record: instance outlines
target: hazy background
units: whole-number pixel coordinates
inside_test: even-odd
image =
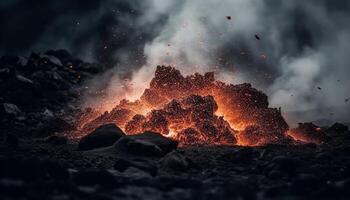
[[[121,84],[119,73],[129,72],[133,74],[133,82],[137,85],[144,85],[151,77],[156,64],[172,64],[186,73],[216,70],[218,78],[232,83],[249,82],[269,95],[271,106],[282,108],[289,122],[319,120],[323,122],[332,121],[349,121],[350,102],[345,102],[350,96],[350,81],[349,77],[350,67],[350,0],[297,0],[293,1],[285,0],[164,0],[96,0],[92,1],[82,0],[62,0],[58,1],[36,0],[0,0],[0,55],[27,55],[32,51],[43,52],[49,49],[65,49],[87,61],[100,62],[111,67],[114,76],[108,76],[109,89],[114,97],[119,91],[115,86]],[[102,77],[97,77],[99,83]]]

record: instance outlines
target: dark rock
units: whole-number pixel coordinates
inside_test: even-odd
[[[97,64],[90,64],[86,63],[82,63],[76,68],[82,71],[91,73],[92,74],[96,74],[100,72],[102,68],[103,67]]]
[[[67,138],[66,138],[62,136],[53,135],[48,137],[45,140],[46,143],[49,143],[55,145],[62,145],[67,144]]]
[[[1,68],[0,71],[0,78],[4,78],[5,79],[10,77],[11,71],[9,68]]]
[[[176,148],[178,143],[175,141],[165,137],[157,133],[147,131],[141,134],[135,135],[130,135],[122,138],[118,141],[116,142],[114,146],[119,150],[128,153],[136,155],[145,156],[162,156],[175,149]]]
[[[37,136],[47,136],[51,135],[55,133],[58,133],[66,131],[74,130],[76,128],[71,124],[69,123],[65,120],[59,117],[54,117],[45,122],[44,123],[35,133],[34,135]]]
[[[66,180],[69,178],[69,174],[66,168],[56,161],[50,160],[40,160],[36,158],[27,158],[23,159],[17,158],[10,158],[8,159],[0,160],[1,167],[0,174],[0,178],[5,177],[3,178],[19,179],[32,182],[45,179],[46,180],[54,179],[55,180]]]
[[[0,59],[0,65],[15,65],[18,61],[19,57],[17,56],[2,56]]]
[[[147,172],[153,176],[155,176],[157,173],[157,168],[156,164],[152,161],[144,159],[128,159],[118,158],[116,162],[115,161],[114,169],[123,172],[129,168],[132,167],[134,167],[143,171]]]
[[[318,183],[319,182],[319,178],[316,176],[312,174],[303,174],[303,173],[298,175],[296,180],[297,180],[299,185],[303,185],[307,186],[310,185],[314,185]]]
[[[45,55],[41,55],[41,58],[45,58],[46,60],[52,64],[59,66],[63,66],[62,62],[56,57],[52,55],[47,55],[43,54]]]
[[[7,158],[8,159],[4,159],[0,160],[0,167],[1,165],[0,176],[2,178],[19,179],[28,180],[36,180],[39,176],[39,170],[38,160],[29,158],[27,159]]]
[[[9,115],[16,117],[22,116],[23,114],[23,113],[16,105],[9,103],[4,103],[3,106],[4,112]]]
[[[20,74],[18,74],[13,77],[12,77],[8,80],[7,80],[1,85],[5,90],[3,93],[7,100],[11,102],[20,106],[23,105],[27,105],[31,104],[32,105],[34,101],[33,100],[37,97],[40,92],[40,84],[39,84],[25,76]]]
[[[42,118],[45,120],[50,120],[54,118],[54,114],[48,109],[45,109],[43,113],[42,111]]]
[[[22,56],[19,56],[19,58],[16,64],[19,65],[19,69],[20,69],[26,66],[28,62],[28,59]]]
[[[335,133],[341,133],[346,132],[350,129],[347,128],[349,127],[345,125],[340,123],[336,123],[334,124],[329,128],[325,131]]]
[[[268,199],[275,198],[282,196],[287,194],[288,189],[287,186],[279,184],[277,185],[271,186],[266,189],[266,191],[264,191],[264,196],[268,198]]]
[[[303,193],[305,194],[310,193],[316,190],[320,187],[320,183],[321,183],[319,178],[312,174],[302,174],[304,173],[297,175],[296,179],[295,180],[292,184],[291,186],[295,193]]]
[[[36,72],[33,74],[32,75],[33,80],[37,81],[42,86],[42,90],[48,91],[47,93],[53,92],[51,93],[56,93],[62,90],[66,90],[70,89],[69,80],[64,80],[60,73],[53,69],[49,70],[51,71],[40,71]]]
[[[17,81],[25,85],[31,86],[35,83],[33,81],[28,78],[25,77],[21,75],[17,75],[16,77]]]
[[[45,178],[49,178],[57,180],[68,180],[70,177],[68,170],[66,168],[56,161],[50,160],[43,160],[45,161],[41,161],[41,163],[40,167]]]
[[[115,145],[116,149],[135,155],[144,156],[156,156],[154,157],[165,155],[165,154],[160,147],[148,141],[135,139],[135,138],[128,137],[124,137],[119,140]]]
[[[232,154],[227,155],[223,155],[222,159],[227,161],[230,162],[238,162],[240,163],[245,162],[249,162],[258,157],[259,156],[259,152],[254,149],[245,147],[245,148],[236,149]]]
[[[278,170],[273,170],[269,172],[268,177],[271,179],[276,179],[274,180],[281,179],[282,178],[284,174]]]
[[[20,180],[10,179],[1,179],[0,182],[0,189],[1,197],[4,199],[8,199],[5,197],[11,196],[12,198],[16,197],[18,198],[26,193],[25,192],[24,182]]]
[[[60,49],[62,50],[50,50],[45,53],[47,55],[54,56],[60,60],[64,62],[68,62],[68,60],[72,60],[73,59],[71,54],[67,51],[65,50]]]
[[[115,177],[109,172],[105,170],[92,169],[88,169],[86,170],[81,170],[77,172],[77,173],[73,175],[73,180],[77,185],[88,186],[100,185],[105,187],[107,188],[111,188],[117,184]]]
[[[190,160],[186,157],[177,151],[172,151],[163,157],[160,161],[161,166],[165,168],[170,169],[177,171],[184,171],[188,169],[190,165]]]
[[[5,142],[8,147],[12,149],[17,149],[19,144],[19,140],[17,136],[13,134],[7,134],[6,137]]]
[[[272,159],[272,165],[274,169],[279,170],[282,172],[289,173],[287,174],[292,174],[296,172],[297,168],[300,164],[301,162],[299,159],[295,158],[288,157],[284,156],[280,155],[282,156],[277,156]]]
[[[5,120],[6,119],[10,120],[11,124],[12,123],[15,121],[22,121],[26,120],[26,114],[19,109],[15,104],[7,103],[3,103],[1,108],[0,109],[0,116],[3,116]]]
[[[192,188],[198,189],[202,187],[203,185],[201,180],[194,178],[190,178],[192,177],[187,178],[179,176],[160,176],[156,179],[159,185],[157,186],[163,190],[167,190],[175,188],[182,188],[187,189]],[[198,197],[198,192],[196,196]]]
[[[114,124],[107,124],[99,127],[95,130],[81,139],[79,143],[79,150],[89,150],[97,148],[110,146],[112,145],[123,136],[125,135],[121,129]]]
[[[318,161],[323,161],[328,160],[332,158],[332,155],[328,152],[321,152],[317,154],[316,153],[315,159],[320,160]]]

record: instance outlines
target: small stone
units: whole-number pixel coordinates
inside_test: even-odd
[[[63,65],[60,60],[56,57],[52,55],[41,55],[41,58],[44,58],[49,59],[47,60],[53,64],[57,65],[58,66],[63,66]]]
[[[157,172],[157,168],[155,163],[149,160],[143,159],[128,159],[118,158],[115,163],[114,168],[115,169],[121,172],[123,172],[129,168],[132,167],[139,169],[143,171],[147,172],[153,176],[155,176]]]
[[[44,119],[47,120],[54,118],[54,114],[48,109],[45,109],[43,113],[42,114]]]
[[[6,139],[5,141],[7,146],[12,149],[17,149],[19,145],[19,140],[17,136],[13,134],[8,134],[6,135]]]
[[[164,155],[164,153],[160,147],[148,141],[139,140],[134,138],[126,137],[125,137],[121,139],[116,143],[116,148],[119,149],[119,147],[122,147],[125,152],[135,155],[146,156],[160,156]]]
[[[92,169],[89,169],[85,170],[81,170],[74,174],[73,179],[73,180],[77,185],[86,186],[90,186],[99,185],[103,186],[107,188],[110,188],[116,185],[116,180],[112,173],[109,172],[105,170]]]
[[[50,160],[45,160],[40,162],[40,167],[45,178],[50,178],[56,180],[68,180],[70,177],[70,175],[66,167],[62,166],[58,161]]]
[[[16,105],[8,103],[4,103],[3,106],[6,113],[14,115],[18,115],[22,112],[21,111]]]
[[[274,168],[286,173],[291,174],[295,172],[297,167],[299,166],[300,162],[301,161],[297,159],[284,156],[277,156],[272,159],[272,163],[274,166]]]
[[[0,78],[8,78],[8,76],[9,76],[11,71],[10,70],[9,68],[3,68],[1,69],[0,70]]]
[[[33,84],[33,81],[21,75],[17,75],[16,77],[18,81],[26,84],[31,85]]]
[[[118,141],[116,142],[114,146],[119,150],[130,154],[144,156],[162,156],[175,149],[176,149],[178,143],[175,141],[165,137],[160,134],[146,131],[145,133],[134,135],[129,135],[122,138]]]
[[[177,171],[183,171],[189,168],[189,159],[177,151],[173,151],[164,156],[160,161],[162,167],[163,167]]]
[[[99,127],[95,130],[81,139],[79,143],[79,150],[89,150],[97,148],[110,146],[112,145],[123,136],[125,135],[121,129],[114,124],[107,124]]]
[[[20,56],[17,62],[18,65],[22,67],[26,66],[28,62],[28,59],[22,56]]]
[[[275,180],[279,179],[283,177],[283,173],[279,172],[281,171],[275,170],[273,170],[269,172],[268,177],[271,179]]]
[[[48,137],[45,140],[46,143],[49,143],[55,145],[63,145],[67,144],[67,138],[66,138],[62,136],[53,135]]]

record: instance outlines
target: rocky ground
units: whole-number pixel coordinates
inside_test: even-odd
[[[321,145],[308,144],[290,145],[271,145],[260,147],[216,146],[200,146],[180,147],[173,141],[151,132],[146,132],[140,135],[126,136],[116,125],[108,124],[97,129],[79,141],[71,141],[60,133],[74,128],[71,124],[70,118],[66,116],[67,111],[76,109],[67,106],[79,99],[80,89],[84,81],[103,71],[102,67],[95,64],[90,64],[74,58],[69,53],[62,51],[50,51],[43,54],[32,54],[29,58],[19,57],[1,57],[0,62],[0,127],[0,199],[53,199],[57,200],[72,199],[226,199],[350,199],[350,133],[347,127],[341,124],[335,124],[330,127],[321,127],[318,133],[323,134]],[[311,124],[300,124],[301,131],[316,127]]]

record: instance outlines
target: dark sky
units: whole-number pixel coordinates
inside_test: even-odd
[[[118,53],[118,50],[127,48],[130,52],[142,52],[144,42],[152,37],[153,31],[136,29],[134,24],[143,11],[139,8],[144,6],[141,1],[120,0],[116,1],[110,0],[73,0],[75,1],[67,0],[52,1],[42,0],[2,0],[0,4],[0,26],[1,30],[0,35],[0,54],[26,54],[31,51],[36,51],[41,52],[51,49],[64,48],[79,56],[89,60],[95,60],[109,64],[117,57],[113,56]]]

